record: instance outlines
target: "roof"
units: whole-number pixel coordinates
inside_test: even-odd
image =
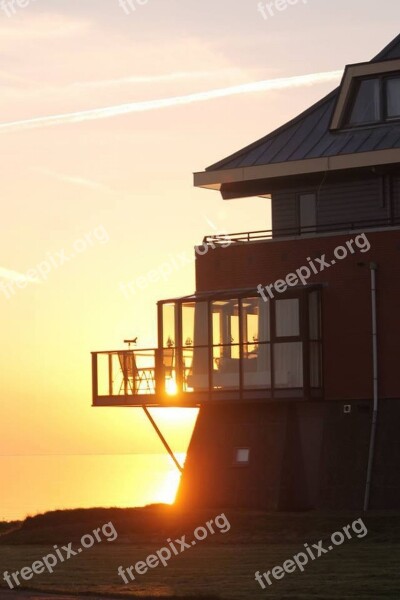
[[[241,297],[248,298],[255,297],[259,298],[260,296],[257,288],[251,287],[247,288],[235,288],[219,290],[215,290],[199,291],[187,296],[159,300],[157,304],[161,305],[167,303],[201,302],[209,300],[227,300]],[[319,289],[324,285],[320,283],[307,283],[309,284],[292,286],[290,289],[295,291],[300,290],[307,290],[307,291]]]
[[[208,167],[206,172],[235,169],[295,161],[299,161],[391,149],[400,149],[400,124],[385,124],[368,127],[342,131],[330,131],[330,124],[340,90],[340,86],[308,109],[287,123],[266,136],[226,158]],[[370,61],[371,63],[395,59],[400,59],[400,33],[392,42]]]

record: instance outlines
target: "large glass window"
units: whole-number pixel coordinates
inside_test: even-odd
[[[242,336],[243,344],[242,348],[243,358],[243,384],[245,388],[268,388],[271,384],[271,364],[270,341],[271,337],[270,328],[270,302],[265,302],[261,297],[256,298],[244,298],[241,300],[242,322]]]
[[[222,389],[237,388],[239,384],[240,352],[239,325],[239,299],[230,299],[228,300],[217,300],[212,303],[212,334],[213,354],[212,358],[213,366],[213,385],[214,389]]]
[[[290,298],[286,299],[280,299],[275,301],[275,342],[273,346],[274,378],[274,386],[277,388],[301,388],[303,385],[303,342],[301,337],[300,324],[300,298]],[[287,341],[283,341],[286,337]]]
[[[182,304],[182,338],[184,346],[182,350],[183,358],[183,381],[184,387],[187,391],[200,390],[207,390],[209,387],[209,354],[208,345],[209,341],[208,326],[208,302],[192,302]]]
[[[293,299],[287,299],[277,300],[275,303],[275,311],[276,337],[292,337],[300,335],[300,320],[299,301],[298,297]]]
[[[301,388],[303,385],[303,346],[302,342],[291,342],[289,343],[278,343],[274,344],[274,385],[278,388]]]
[[[215,297],[197,300],[193,298],[163,303],[159,314],[162,318],[162,329],[161,333],[163,377],[166,391],[173,393],[175,384],[177,392],[207,392],[211,399],[225,390],[229,391],[227,398],[254,398],[264,398],[262,390],[268,391],[268,397],[274,397],[274,390],[278,390],[275,397],[287,396],[285,390],[291,390],[297,397],[301,397],[301,389],[322,388],[321,365],[321,316],[319,291],[304,289],[287,296],[264,301],[259,295],[233,298]]]
[[[176,344],[177,327],[176,326],[176,307],[175,303],[170,303],[166,304],[163,304],[162,318],[163,320],[163,348],[169,348],[174,347]]]

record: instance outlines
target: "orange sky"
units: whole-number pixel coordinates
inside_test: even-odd
[[[125,297],[119,286],[161,267],[166,256],[193,252],[193,246],[215,228],[223,232],[269,228],[268,201],[254,198],[225,204],[216,193],[192,188],[192,174],[265,134],[310,105],[334,87],[335,81],[299,84],[294,81],[269,89],[184,104],[168,100],[173,107],[148,109],[148,101],[173,98],[260,81],[341,70],[345,63],[368,60],[397,34],[398,0],[387,0],[378,15],[375,2],[356,0],[339,1],[311,0],[291,6],[266,22],[249,0],[150,1],[128,16],[114,0],[58,0],[56,10],[50,0],[37,0],[10,17],[0,12],[0,137],[1,159],[0,283],[14,281],[15,294],[10,298],[0,292],[0,471],[4,487],[0,500],[0,518],[62,506],[143,503],[171,497],[169,466],[157,453],[164,451],[141,412],[134,409],[91,409],[90,350],[118,349],[126,336],[138,336],[140,347],[154,346],[156,332],[155,301],[194,291],[194,265],[181,266],[162,282],[148,284],[131,297]],[[156,415],[176,452],[186,452],[197,411],[181,410]],[[91,235],[92,243],[38,282],[32,275],[24,289],[15,288],[15,273],[25,273],[64,251],[71,254],[76,241]],[[19,121],[111,107],[110,117],[69,123],[67,118],[50,127],[40,123],[32,130]],[[37,455],[48,458],[34,463],[40,485],[28,498],[21,498],[21,483],[32,475],[32,458]],[[120,462],[105,489],[101,483],[102,469],[107,472],[115,454]],[[97,471],[88,468],[87,455],[105,456]],[[149,468],[145,460],[151,461],[152,484],[134,485]],[[136,103],[124,116],[112,116],[116,106]],[[81,462],[63,463],[70,456],[86,455]],[[351,7],[358,20],[347,18]],[[82,477],[89,482],[82,494]],[[17,123],[12,130],[4,126]]]

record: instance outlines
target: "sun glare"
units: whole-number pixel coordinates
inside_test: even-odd
[[[175,500],[179,485],[181,476],[178,470],[171,460],[171,468],[165,476],[164,480],[161,485],[159,490],[158,497],[158,501],[168,504],[173,504]],[[177,454],[177,458],[181,465],[184,463],[185,454]]]
[[[171,378],[166,380],[166,393],[169,395],[176,395],[177,393],[177,385],[175,380]]]

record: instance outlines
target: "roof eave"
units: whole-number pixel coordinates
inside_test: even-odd
[[[257,180],[264,180],[267,186],[268,180],[276,180],[282,178],[355,169],[395,164],[400,164],[400,148],[395,148],[376,151],[339,155],[278,163],[214,171],[205,171],[194,174],[194,186],[209,189],[220,190],[224,184],[240,184],[253,182]],[[265,189],[264,193],[270,193],[269,189]]]

